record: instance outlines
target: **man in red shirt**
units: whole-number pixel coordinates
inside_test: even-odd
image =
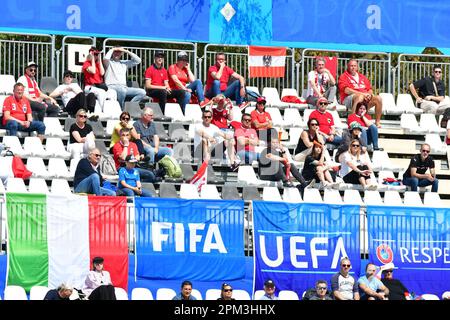
[[[224,130],[228,130],[229,126],[228,125],[228,120],[231,121],[232,119],[232,115],[230,111],[229,107],[231,107],[231,102],[222,95],[220,94],[212,100],[218,104],[215,108],[212,108],[212,124],[216,125],[219,129]]]
[[[241,128],[236,129],[235,133],[237,154],[241,160],[246,164],[251,164],[255,160],[259,160],[260,154],[255,152],[255,146],[259,145],[259,140],[255,129],[251,128],[251,118],[250,114],[246,113],[242,115],[241,122],[243,123]]]
[[[355,113],[356,105],[361,102],[364,102],[368,108],[375,107],[375,115],[376,119],[375,123],[378,128],[381,127],[380,122],[382,111],[382,100],[380,96],[374,95],[370,82],[364,75],[358,72],[358,62],[354,58],[348,61],[347,69],[339,78],[338,84],[341,104],[344,104],[347,108],[352,110],[351,113]]]
[[[28,132],[37,131],[39,138],[43,141],[46,127],[42,121],[33,121],[32,112],[29,101],[24,96],[24,85],[20,83],[15,83],[13,91],[13,95],[6,98],[3,104],[3,124],[8,131],[10,136],[16,136],[18,131],[23,131]]]
[[[330,143],[334,145],[339,146],[342,141],[342,137],[337,134],[334,124],[333,116],[326,110],[328,105],[328,100],[322,96],[317,102],[317,110],[313,111],[310,115],[309,119],[316,119],[319,124],[319,132],[323,137],[326,143]]]
[[[257,98],[256,109],[251,112],[252,123],[252,127],[257,131],[259,139],[266,141],[268,141],[268,137],[271,137],[270,130],[272,127],[272,121],[271,117],[269,113],[265,111],[265,106],[266,102],[265,97],[262,96]]]
[[[148,96],[158,99],[160,108],[164,114],[166,100],[175,98],[184,113],[186,104],[185,101],[185,91],[180,89],[172,89],[169,84],[169,79],[167,70],[163,66],[165,54],[163,51],[157,50],[154,56],[154,63],[150,67],[146,69],[145,74],[145,88]]]
[[[242,110],[248,103],[242,101],[246,94],[245,85],[245,79],[231,68],[226,66],[225,55],[224,53],[216,53],[216,61],[215,65],[211,66],[208,71],[205,96],[211,99],[221,93],[226,97],[236,101],[236,103]],[[230,77],[234,78],[238,80],[233,82],[229,86],[228,84]]]

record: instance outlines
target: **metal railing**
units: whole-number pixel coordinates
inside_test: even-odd
[[[65,36],[62,40],[61,50],[56,50],[55,55],[56,53],[56,65],[55,76],[59,84],[62,79],[62,74],[65,70],[69,69],[68,66],[68,51],[67,49],[70,44],[75,44],[71,41],[76,41],[76,44],[84,44],[92,46],[95,46],[96,41],[96,37],[83,37]]]

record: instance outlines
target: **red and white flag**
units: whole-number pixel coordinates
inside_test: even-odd
[[[284,77],[285,73],[286,49],[285,47],[269,47],[249,46],[249,59],[248,63],[249,67],[249,78],[260,77],[272,77],[270,78]]]
[[[196,173],[192,178],[190,182],[190,184],[193,184],[197,186],[198,193],[199,192],[200,192],[203,185],[207,183],[207,172],[208,162],[209,161],[205,160],[200,167]]]

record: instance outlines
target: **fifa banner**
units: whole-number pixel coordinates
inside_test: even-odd
[[[244,202],[236,200],[199,200],[144,198],[136,198],[135,202],[136,272],[137,277],[152,279],[186,279],[204,281],[219,281],[244,278],[245,274],[245,262],[243,237],[244,227]]]
[[[450,208],[419,208],[368,206],[367,210],[369,241],[369,260],[379,266],[389,263],[393,263],[395,267],[394,278],[401,280],[408,290],[418,295],[428,293],[440,295],[449,289],[450,269]]]
[[[304,291],[314,286],[317,280],[324,279],[329,283],[333,274],[339,271],[341,258],[349,257],[352,263],[352,272],[359,276],[360,264],[359,227],[360,207],[355,205],[335,205],[299,203],[299,204],[263,201],[253,201],[254,225],[254,257],[255,261],[254,286],[255,290],[263,289],[264,280],[273,279],[278,290],[292,290],[300,294]]]
[[[6,197],[8,244],[8,258],[7,285],[19,285],[29,291],[32,286],[40,285],[55,288],[64,282],[79,289],[83,287],[87,274],[92,268],[92,260],[96,255],[104,258],[105,270],[109,271],[114,286],[123,288],[127,291],[128,281],[128,248],[126,234],[126,197],[108,197],[90,196],[17,193],[7,193]]]

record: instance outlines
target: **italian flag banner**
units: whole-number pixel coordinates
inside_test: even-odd
[[[92,267],[92,257],[101,256],[105,259],[104,266],[106,270],[110,272],[113,285],[127,290],[128,280],[128,248],[126,234],[126,197],[82,196],[77,195],[63,196],[47,194],[7,193],[6,198],[7,217],[8,247],[7,285],[19,285],[29,291],[32,286],[40,285],[55,288],[64,282],[79,289],[83,287],[87,273]]]
[[[249,46],[249,58],[248,62],[249,68],[249,78],[260,77],[284,77],[285,73],[286,51],[286,47],[269,47]]]

